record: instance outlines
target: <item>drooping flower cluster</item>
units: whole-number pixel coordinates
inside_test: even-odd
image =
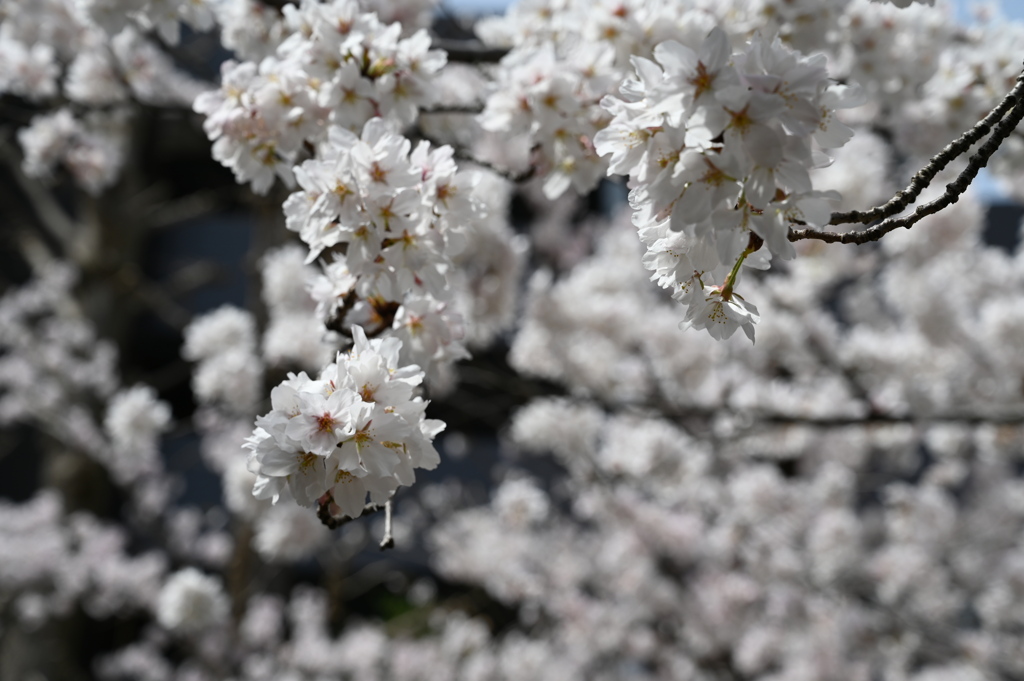
[[[455,361],[466,354],[460,343],[461,319],[448,310],[450,254],[462,248],[461,226],[478,217],[479,204],[473,197],[475,174],[457,171],[451,147],[432,148],[423,141],[410,153],[410,141],[393,131],[385,120],[376,117],[367,123],[360,138],[341,127],[332,127],[329,138],[315,157],[296,168],[296,178],[302,189],[285,201],[286,224],[310,246],[310,261],[326,249],[344,249],[344,256],[337,253],[312,288],[324,319],[342,328],[354,323],[366,326],[372,334],[388,329],[403,340],[403,363],[430,367],[433,361]]]
[[[399,485],[413,484],[416,468],[433,469],[441,460],[431,441],[445,424],[424,417],[427,402],[414,395],[414,388],[422,382],[425,373],[417,366],[399,364],[401,343],[397,338],[367,339],[361,327],[353,327],[354,347],[347,353],[338,353],[337,362],[326,367],[314,381],[304,373],[291,376],[271,392],[272,411],[257,419],[257,428],[246,445],[250,452],[249,469],[258,475],[254,492],[258,498],[292,499],[304,506],[326,505],[334,516],[359,517],[369,494],[373,504],[387,501]]]
[[[623,99],[608,97],[601,104],[616,116],[594,139],[597,152],[611,157],[609,173],[629,174],[635,225],[648,249],[644,260],[654,279],[688,307],[685,321],[694,328],[705,328],[716,338],[728,337],[741,326],[752,340],[757,309],[733,291],[742,265],[764,269],[773,255],[787,259],[795,255],[787,234],[793,221],[817,227],[829,223],[829,199],[839,197],[813,191],[808,170],[828,160],[818,148],[841,147],[853,133],[835,118],[834,109],[847,103],[848,88],[830,84],[825,69],[825,57],[804,58],[775,41],[753,40],[735,57],[725,31],[715,28],[697,52],[673,40],[660,44],[654,51],[656,62],[635,56],[636,76],[622,86]]]
[[[259,62],[227,62],[223,65],[221,90],[205,93],[195,100],[194,110],[207,116],[205,129],[213,144],[214,157],[234,172],[239,182],[250,182],[255,192],[265,194],[277,175],[290,184],[292,168],[307,144],[322,143],[335,126],[357,131],[372,117],[382,117],[406,126],[414,121],[419,108],[433,103],[432,76],[447,62],[444,52],[430,49],[430,37],[424,29],[404,39],[400,23],[384,25],[375,14],[362,12],[355,0],[335,0],[329,3],[303,2],[301,6],[286,5],[282,40],[275,53]]]

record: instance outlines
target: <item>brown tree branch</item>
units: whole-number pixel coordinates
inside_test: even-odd
[[[317,516],[321,523],[332,531],[354,520],[385,510],[385,525],[384,536],[378,545],[382,551],[394,547],[392,513],[392,507],[393,497],[383,504],[370,503],[365,505],[360,515],[356,517],[336,517],[331,512],[330,507],[334,500],[332,493],[328,491],[316,501]]]
[[[880,239],[884,235],[900,227],[909,228],[926,216],[934,214],[956,202],[1005,139],[1013,132],[1024,116],[1024,73],[1022,73],[1010,93],[981,121],[954,141],[949,144],[915,175],[908,186],[883,205],[864,212],[833,213],[828,224],[867,223],[883,218],[887,218],[864,231],[843,233],[822,231],[811,229],[790,229],[789,240],[815,239],[831,243],[862,244]],[[962,154],[991,131],[991,137],[969,158],[967,167],[948,185],[942,196],[917,208],[913,213],[902,217],[893,217],[912,203],[940,172],[954,159]]]
[[[1019,102],[1024,94],[1024,72],[1017,79],[1017,84],[995,108],[972,128],[950,143],[913,177],[909,185],[898,193],[884,205],[863,212],[853,211],[833,214],[829,224],[866,223],[892,216],[903,210],[915,200],[941,170],[945,168],[953,159],[963,154],[974,144],[987,135],[995,124],[1002,120],[1014,105]]]
[[[511,49],[500,47],[492,47],[475,40],[457,40],[435,39],[432,43],[432,47],[444,50],[447,54],[449,62],[456,62],[472,64],[498,63]]]
[[[482,112],[484,107],[483,103],[476,103],[472,104],[439,105],[429,108],[421,109],[420,114],[478,114]]]
[[[513,183],[518,184],[526,182],[534,177],[537,170],[536,166],[531,164],[529,168],[521,172],[515,172],[508,169],[502,169],[486,161],[481,160],[460,152],[456,151],[454,155],[456,160],[463,162],[471,163],[486,169],[500,176]]]
[[[317,516],[327,528],[333,530],[355,520],[380,511],[385,509],[386,504],[381,505],[370,503],[365,505],[360,515],[355,518],[351,517],[336,517],[332,515],[329,508],[333,501],[333,497],[329,491],[317,501]]]
[[[486,169],[498,175],[515,184],[524,183],[532,179],[537,173],[538,169],[535,163],[531,161],[530,167],[523,171],[518,172],[505,168],[501,168],[487,161],[475,157],[464,149],[454,146],[453,158],[460,163],[470,163]],[[418,127],[414,130],[418,138],[426,140],[436,147],[444,145]]]

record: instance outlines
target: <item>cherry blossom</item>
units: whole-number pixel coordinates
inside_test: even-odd
[[[4,632],[0,666],[17,677],[179,680],[448,679],[827,679],[919,681],[1022,678],[1024,365],[1024,250],[990,223],[971,185],[981,167],[1019,195],[1024,148],[1019,135],[1022,26],[985,7],[963,26],[946,3],[854,0],[521,0],[500,16],[454,21],[434,0],[0,0],[0,82],[9,180],[0,315],[0,457],[12,498],[0,501],[0,594]],[[199,233],[244,255],[244,263],[177,261],[182,235]],[[222,284],[236,296],[226,305],[212,294]],[[163,352],[161,367],[139,360]]]
[[[256,420],[257,428],[245,445],[250,450],[249,469],[257,475],[255,488],[258,498],[291,498],[308,507],[325,498],[335,505],[341,515],[352,517],[360,515],[368,492],[375,503],[384,503],[399,485],[411,485],[415,479],[414,468],[434,468],[439,461],[431,442],[443,425],[424,417],[425,402],[412,389],[423,381],[423,371],[416,365],[400,365],[401,342],[396,338],[368,339],[361,327],[353,327],[354,347],[347,353],[338,354],[337,361],[323,369],[317,381],[303,374],[292,375],[272,392],[272,411]]]

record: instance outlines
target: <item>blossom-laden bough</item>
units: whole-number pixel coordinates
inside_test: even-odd
[[[958,28],[941,5],[847,1],[524,0],[503,16],[440,29],[429,0],[42,0],[0,0],[0,109],[9,120],[0,151],[27,222],[13,239],[37,279],[0,299],[0,421],[30,425],[53,454],[48,474],[65,493],[0,507],[12,568],[0,571],[0,612],[15,631],[84,612],[91,619],[130,615],[150,626],[134,643],[96,662],[103,679],[426,678],[884,678],[892,681],[1021,677],[1020,466],[1024,259],[982,245],[979,209],[967,189],[983,166],[1018,192],[1022,164],[1020,51],[1024,30],[1009,21]],[[141,183],[146,128],[197,114],[213,155],[267,219],[251,262],[264,310],[225,306],[194,317],[180,302],[191,281],[217,278],[200,268],[158,285],[133,261],[143,232],[167,231],[225,196],[160,200],[161,185]],[[381,548],[407,548],[426,536],[435,576],[480,587],[444,603],[426,579],[403,591],[411,608],[387,625],[338,626],[343,607],[374,588],[369,570],[338,578],[372,521],[351,521],[383,510]],[[422,485],[424,474],[475,441],[430,415],[499,433],[501,451],[553,453],[559,471],[546,481],[504,462],[490,505],[457,510],[456,484]],[[183,334],[195,411],[189,424],[166,386],[184,371],[117,373],[114,347],[96,339],[118,329],[116,300],[129,300]],[[183,472],[165,464],[160,437],[196,442],[203,465],[222,485],[215,509],[181,508]],[[286,606],[265,566],[309,558],[327,580],[331,595],[294,589]],[[230,53],[214,86],[187,72],[189,45],[205,31]],[[619,185],[629,188],[629,210],[600,225],[585,214]],[[73,495],[71,481],[98,479],[116,505],[90,507]],[[820,243],[875,243],[856,254]],[[521,304],[521,273],[533,269]]]

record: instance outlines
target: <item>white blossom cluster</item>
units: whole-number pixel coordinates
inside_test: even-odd
[[[206,630],[214,626],[223,624],[228,615],[228,602],[218,579],[204,574],[195,568],[185,568],[169,577],[160,592],[156,608],[157,621],[168,630],[190,631],[195,632]]]
[[[220,31],[221,43],[241,59],[259,62],[265,57],[273,55],[283,39],[291,33],[287,17],[276,7],[257,0],[220,0],[212,6]],[[374,13],[384,24],[401,23],[403,36],[409,36],[421,29],[429,28],[438,0],[359,0],[359,7],[365,12]],[[301,6],[307,6],[313,3],[299,1]]]
[[[110,399],[104,419],[104,427],[110,438],[111,454],[110,471],[122,483],[129,482],[144,474],[155,475],[163,468],[159,457],[159,435],[169,429],[171,422],[170,406],[159,400],[154,389],[140,384],[119,392]]]
[[[35,116],[29,125],[18,131],[18,138],[24,153],[23,170],[29,177],[49,177],[60,163],[69,171],[77,183],[89,192],[95,194],[110,186],[117,180],[124,160],[127,126],[127,111],[122,111],[113,115],[94,112],[79,119],[66,107],[51,113]]]
[[[78,443],[97,456],[106,449],[106,443],[96,418],[84,405],[83,394],[107,398],[116,391],[119,381],[116,368],[117,348],[96,337],[95,331],[79,311],[66,303],[78,274],[70,267],[53,264],[26,286],[6,292],[0,301],[0,346],[4,353],[0,359],[0,422],[7,424],[37,420],[59,439]]]
[[[158,397],[155,390],[141,383],[130,387],[122,385],[117,368],[118,354],[115,345],[97,334],[82,308],[74,302],[73,291],[79,275],[71,266],[50,263],[27,285],[7,291],[0,302],[0,426],[30,425],[51,438],[56,447],[78,452],[102,467],[105,474],[128,494],[128,507],[141,517],[150,518],[166,509],[172,490],[160,454],[161,437],[172,427],[170,406]],[[56,479],[81,477],[80,486],[103,485],[104,481],[75,467],[71,459],[58,456],[49,463]]]
[[[170,428],[170,409],[150,386],[122,387],[118,376],[116,347],[98,336],[81,309],[69,301],[78,275],[73,268],[53,263],[27,285],[7,292],[0,301],[0,424],[34,424],[59,442],[79,448],[105,467],[114,480],[127,487],[142,483],[135,491],[144,506],[161,505],[159,488],[163,467],[158,454],[160,436]],[[106,404],[105,414],[97,413],[94,404]]]
[[[120,613],[152,609],[167,567],[164,555],[159,551],[150,551],[133,557],[127,550],[128,534],[121,527],[103,523],[84,512],[67,517],[59,496],[55,491],[45,491],[22,504],[0,503],[0,544],[7,559],[0,568],[0,602],[14,604],[9,614],[33,629],[52,619],[67,615],[79,604],[93,617],[104,618]]]
[[[182,352],[183,358],[197,363],[193,376],[192,388],[197,398],[204,403],[219,403],[236,412],[248,413],[261,398],[263,372],[264,368],[257,349],[255,321],[250,313],[230,305],[226,305],[195,318],[185,330],[185,340]]]
[[[261,292],[269,317],[262,339],[262,355],[270,364],[294,364],[314,372],[331,361],[337,341],[336,334],[329,334],[322,321],[329,317],[326,312],[318,315],[316,297],[318,292],[317,284],[330,286],[329,280],[320,276],[319,269],[305,262],[308,251],[297,243],[267,252],[261,260]],[[336,299],[332,285],[326,305],[333,309]]]
[[[79,12],[112,36],[116,36],[126,28],[133,25],[143,30],[155,30],[166,43],[175,44],[179,42],[182,21],[194,30],[205,31],[214,26],[214,12],[219,0],[75,0],[74,5]]]
[[[669,165],[672,153],[691,150],[689,172],[712,181],[698,157],[727,147],[740,136],[732,114],[690,116],[697,83],[672,83],[672,72],[681,68],[677,57],[672,66],[644,61],[646,73],[637,75],[625,102],[603,109],[598,105],[631,72],[630,60],[656,58],[655,47],[670,39],[704,57],[713,56],[704,36],[718,25],[728,36],[716,39],[717,48],[739,72],[738,102],[721,102],[730,112],[743,112],[743,97],[770,101],[773,79],[798,76],[780,71],[793,61],[819,72],[819,86],[797,81],[790,108],[776,119],[773,137],[755,132],[740,149],[738,165],[722,171],[737,182],[723,182],[715,196],[727,208],[731,187],[742,186],[744,199],[755,188],[753,214],[740,207],[739,223],[771,224],[769,248],[743,265],[765,269],[764,254],[787,255],[793,251],[784,238],[790,226],[821,225],[837,196],[812,192],[805,172],[829,162],[820,151],[796,140],[813,136],[818,147],[835,148],[844,141],[834,110],[864,103],[851,86],[824,86],[826,62],[831,75],[843,82],[861,85],[872,101],[847,117],[886,132],[910,169],[917,169],[929,155],[982,117],[1012,87],[1020,66],[1010,55],[1021,28],[994,15],[988,23],[966,31],[954,23],[949,7],[922,3],[900,8],[859,0],[830,2],[688,3],[557,3],[541,1],[516,4],[506,16],[483,21],[478,31],[488,43],[513,47],[493,76],[497,83],[479,119],[485,129],[515,135],[511,144],[532,147],[531,165],[544,179],[545,193],[554,197],[570,188],[590,190],[609,163],[597,157],[602,150],[611,162],[610,174],[630,174],[633,185],[645,185],[636,162],[658,132],[660,161]],[[757,312],[734,293],[732,269],[748,245],[731,216],[725,229],[733,239],[715,239],[700,250],[720,271],[696,282],[691,275],[704,272],[704,262],[686,263],[677,275],[670,273],[678,252],[691,253],[696,241],[661,244],[672,253],[648,256],[652,271],[679,296],[692,297],[685,323],[724,336],[741,326],[750,334]],[[994,168],[1010,179],[1022,146],[1014,135],[994,159]],[[614,131],[621,154],[614,155],[607,127],[612,120],[634,126]],[[669,190],[656,209],[665,209],[680,195]],[[825,51],[811,59],[785,49]],[[676,179],[680,191],[693,180],[681,174]],[[659,124],[669,111],[676,115],[667,126]],[[668,93],[685,98],[686,112]],[[657,168],[642,173],[653,183]],[[719,86],[729,91],[727,75]],[[770,202],[777,210],[763,211]]]
[[[433,102],[432,77],[447,62],[443,51],[430,49],[430,39],[425,29],[403,39],[400,23],[384,24],[375,14],[363,12],[355,0],[336,0],[327,4],[305,1],[298,7],[287,4],[281,41],[274,53],[259,61],[227,62],[223,65],[221,89],[200,95],[193,108],[206,116],[205,129],[213,144],[214,157],[233,171],[239,182],[250,183],[256,193],[266,193],[276,176],[292,184],[292,166],[300,161],[306,145],[326,142],[330,131],[340,128],[359,132],[370,118],[383,117],[403,126],[414,122],[418,109]]]
[[[697,37],[711,28],[708,16],[679,2],[631,2],[526,2],[514,4],[507,15],[481,21],[476,29],[486,42],[512,48],[494,75],[495,84],[478,119],[483,128],[514,140],[516,144],[533,149],[531,162],[544,178],[544,194],[553,199],[572,187],[580,193],[592,189],[606,172],[607,165],[594,150],[594,136],[609,122],[609,115],[598,105],[602,97],[612,92],[628,73],[630,55],[649,55],[655,43],[671,38]]]
[[[368,493],[373,504],[385,503],[399,485],[412,485],[417,468],[433,469],[441,460],[431,441],[445,424],[425,417],[426,402],[412,394],[423,379],[423,372],[416,365],[400,365],[401,340],[394,338],[368,340],[360,326],[353,327],[354,347],[347,353],[339,353],[336,363],[326,366],[316,381],[304,374],[293,375],[271,392],[273,411],[257,419],[257,429],[245,445],[250,450],[249,469],[258,476],[254,491],[258,498],[291,499],[305,507],[321,502],[336,517],[357,517],[362,513]]]
[[[797,476],[783,477],[774,461],[751,457],[773,438],[766,431],[742,441],[722,441],[712,455],[663,421],[618,416],[604,423],[594,436],[601,459],[581,448],[563,455],[574,481],[571,510],[565,516],[530,512],[548,506],[540,489],[515,490],[519,510],[509,513],[510,482],[502,485],[489,507],[463,511],[435,531],[437,561],[445,577],[483,585],[492,596],[520,612],[519,636],[494,637],[467,657],[438,655],[437,669],[454,669],[449,678],[471,678],[479,667],[491,670],[489,678],[530,678],[518,667],[503,664],[513,640],[530,650],[540,678],[717,678],[716,671],[758,678],[798,678],[973,679],[1009,677],[1020,673],[1020,634],[1013,623],[1016,591],[1006,583],[1019,575],[1019,542],[1007,539],[1021,530],[1020,478],[1010,474],[1019,440],[994,447],[989,434],[939,427],[917,434],[912,427],[892,426],[870,430],[807,430],[785,450],[799,465]],[[912,451],[922,435],[941,459],[926,467],[927,481],[913,485],[903,482],[908,462],[897,453]],[[521,429],[543,448],[563,440],[565,429],[538,406]],[[889,481],[881,501],[859,499],[855,482],[868,466]],[[603,458],[621,452],[625,441],[631,453],[656,464],[635,475]],[[954,460],[972,469],[975,484],[942,477]],[[402,678],[399,666],[380,659],[381,675]],[[977,627],[961,625],[967,612],[988,613]],[[974,531],[997,516],[999,528],[981,536]],[[966,462],[970,452],[992,457],[987,464]],[[593,483],[595,466],[605,478]]]
[[[637,76],[622,87],[624,99],[606,98],[602,105],[616,116],[594,139],[598,153],[612,156],[608,173],[628,173],[631,181],[630,202],[636,212],[633,220],[648,248],[644,264],[655,273],[651,277],[687,307],[686,322],[695,329],[707,329],[714,338],[727,338],[739,327],[753,340],[753,326],[759,319],[757,310],[734,291],[743,264],[764,270],[772,256],[790,260],[795,253],[787,235],[792,222],[821,227],[831,218],[827,194],[813,191],[808,170],[823,163],[812,142],[823,148],[840,147],[853,133],[835,118],[834,109],[844,104],[845,88],[829,84],[824,57],[805,59],[777,42],[752,41],[743,54],[733,57],[727,35],[716,27],[697,52],[677,42],[663,42],[655,48],[656,63],[636,56]]]
[[[344,255],[335,254],[311,289],[325,322],[335,318],[343,327],[356,322],[376,333],[388,328],[403,341],[403,363],[429,367],[436,362],[451,362],[466,355],[461,345],[461,319],[445,303],[451,296],[448,279],[452,266],[449,254],[460,251],[465,241],[461,232],[465,224],[478,218],[479,204],[473,196],[476,174],[458,171],[449,146],[432,149],[425,141],[410,152],[410,142],[390,128],[383,119],[375,118],[367,123],[360,138],[336,126],[318,155],[295,169],[301,190],[292,194],[285,203],[286,226],[297,232],[310,249],[310,261],[327,248],[344,246]]]
[[[513,48],[496,75],[501,84],[489,97],[483,119],[485,126],[500,130],[508,122],[516,132],[530,131],[551,171],[558,171],[560,156],[552,155],[554,141],[561,138],[565,144],[583,134],[589,141],[607,122],[598,105],[603,94],[612,94],[631,71],[631,56],[650,58],[657,44],[672,39],[697,50],[707,33],[717,25],[727,30],[735,47],[756,35],[777,36],[788,46],[806,54],[823,50],[831,57],[830,71],[866,86],[874,95],[896,103],[919,98],[913,89],[934,75],[939,57],[951,40],[970,42],[975,55],[997,55],[1001,52],[969,37],[955,25],[948,6],[927,7],[934,3],[898,3],[912,6],[900,8],[863,0],[779,0],[712,2],[647,2],[636,0],[593,3],[537,0],[514,4],[505,15],[480,21],[476,30],[486,42]],[[583,174],[584,163],[577,183],[588,186]],[[567,188],[565,178],[552,183]],[[874,112],[889,116],[892,111]]]
[[[758,2],[684,2],[633,0],[599,2],[540,0],[516,3],[505,15],[479,21],[477,31],[487,43],[512,48],[494,74],[495,84],[479,120],[485,129],[503,135],[514,134],[515,143],[532,148],[532,164],[544,178],[544,191],[551,199],[572,188],[579,192],[590,191],[607,172],[608,162],[595,151],[595,135],[609,124],[612,116],[599,105],[603,97],[614,93],[632,71],[633,56],[649,59],[657,45],[671,39],[696,50],[715,25],[726,27],[734,44],[741,44],[768,25],[768,35],[776,34],[791,47],[807,52],[829,46],[829,37],[837,32],[847,1],[769,0]]]
[[[957,28],[945,8],[935,8],[916,3],[903,8],[867,0],[851,0],[834,28],[841,38],[835,47],[836,69],[865,88],[874,101],[898,106],[903,100],[917,98],[908,96],[908,90],[919,88],[933,76],[939,67],[940,56],[957,32]],[[916,59],[906,59],[907,54],[916,54]]]
[[[264,354],[272,362],[297,361],[306,368],[322,366],[324,349],[341,342],[355,324],[372,337],[386,337],[400,367],[420,366],[439,386],[451,363],[468,355],[463,346],[463,311],[484,323],[489,337],[510,323],[508,291],[519,271],[515,264],[524,249],[509,249],[510,233],[487,223],[486,203],[476,196],[479,173],[459,172],[451,146],[435,147],[423,140],[415,147],[398,131],[434,101],[433,76],[446,62],[423,29],[408,35],[398,23],[387,25],[352,1],[285,6],[279,46],[260,61],[226,64],[221,90],[197,97],[195,109],[208,116],[204,127],[214,143],[214,157],[232,168],[239,182],[251,182],[255,191],[267,191],[277,175],[300,187],[284,204],[285,222],[309,247],[306,263],[320,259],[321,273],[311,277],[292,248],[264,261],[264,296],[272,316],[264,338]],[[396,472],[393,461],[387,469],[369,468],[359,498],[373,491],[375,501],[386,498],[397,485],[411,482],[411,470]],[[512,266],[469,266],[469,277],[456,274],[454,256],[472,264],[476,255],[492,258],[509,253]],[[363,506],[352,486],[342,508],[347,516],[357,515]],[[299,495],[305,506],[322,497],[333,484],[323,485],[312,498]],[[304,285],[316,303],[315,317],[300,289]],[[486,295],[497,296],[485,309],[474,304]],[[331,476],[338,470],[352,474],[349,462],[340,468],[332,461]],[[289,452],[307,445],[281,442]],[[332,364],[319,373],[342,371]],[[424,466],[413,452],[412,467]],[[487,288],[476,285],[488,276]]]
[[[199,85],[175,66],[171,59],[134,27],[125,24],[127,13],[143,9],[139,3],[59,0],[26,3],[15,0],[0,1],[0,61],[6,65],[0,74],[0,92],[16,95],[43,109],[17,134],[25,155],[23,167],[30,177],[49,177],[58,165],[64,165],[78,184],[94,195],[116,182],[124,162],[131,118],[127,105],[131,99],[150,104],[185,106],[199,93]],[[92,18],[106,4],[109,16],[120,23],[120,29],[109,36]],[[181,0],[177,8],[201,10],[203,3]]]
[[[998,15],[992,15],[986,23],[959,33],[953,47],[941,50],[937,47],[949,42],[950,27],[945,26],[943,32],[929,37],[928,59],[931,64],[928,78],[921,86],[921,97],[906,98],[892,115],[900,146],[918,158],[924,158],[937,152],[944,144],[942,138],[952,139],[981,119],[1005,93],[1012,89],[1020,72],[1021,61],[1014,53],[1014,47],[1024,40],[1024,27],[1018,22],[1006,21]],[[1023,151],[1019,136],[1012,135],[992,159],[992,169],[1012,194],[1019,195],[1019,172],[1017,168]]]

